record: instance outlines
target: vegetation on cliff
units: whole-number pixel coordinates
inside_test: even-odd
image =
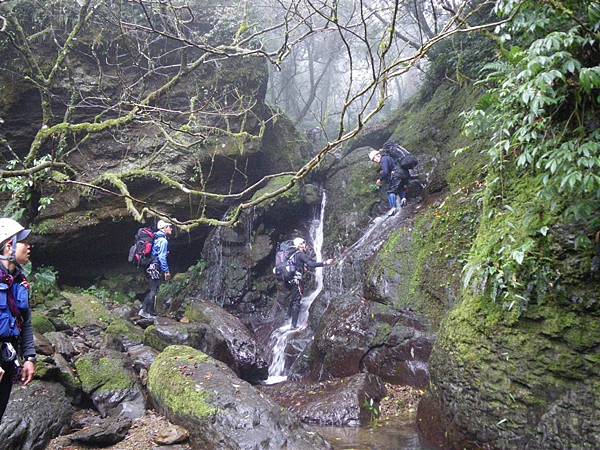
[[[600,140],[598,117],[600,109],[600,52],[598,37],[600,26],[600,5],[596,2],[575,1],[538,3],[501,1],[497,5],[497,14],[517,13],[513,22],[502,29],[498,42],[500,61],[487,65],[480,85],[488,89],[474,110],[465,114],[467,135],[489,140],[482,214],[475,239],[467,256],[460,302],[444,322],[432,358],[432,391],[448,421],[447,435],[455,444],[468,445],[593,448],[600,438],[596,424],[600,390],[598,347],[600,343],[600,282],[593,264],[600,225]]]

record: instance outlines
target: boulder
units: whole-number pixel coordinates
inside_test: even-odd
[[[172,344],[187,345],[202,351],[215,358],[225,363],[242,378],[251,381],[266,379],[268,375],[268,367],[254,338],[240,320],[215,304],[204,302],[195,302],[188,307],[187,313],[190,323],[183,323],[164,318],[158,318],[155,325],[145,329],[145,343],[161,351],[166,346]]]
[[[423,326],[415,315],[405,311],[400,311],[382,304],[367,301],[363,298],[348,296],[340,299],[333,299],[316,332],[311,355],[312,376],[322,380],[334,377],[346,377],[364,371],[379,375],[384,381],[400,384],[408,384],[418,387],[424,387],[429,383],[428,360],[435,337],[426,334]]]
[[[277,385],[264,387],[263,391],[280,404],[298,416],[305,423],[323,426],[356,426],[368,424],[376,413],[380,401],[387,393],[385,386],[381,379],[375,375],[366,373],[361,373],[350,377],[317,383],[282,383]]]
[[[198,448],[209,449],[241,449],[245,450],[272,449],[317,449],[330,448],[329,444],[317,434],[309,432],[294,418],[279,406],[245,381],[238,379],[226,365],[190,347],[182,346],[168,346],[158,357],[150,369],[148,386],[149,392],[158,410],[173,422],[190,431],[192,445]]]
[[[36,354],[41,355],[51,356],[54,352],[54,348],[51,342],[42,334],[34,330],[34,338]]]
[[[44,334],[45,338],[49,340],[54,347],[56,352],[68,359],[70,359],[77,353],[69,337],[65,333],[61,332],[49,332]]]
[[[132,425],[131,419],[124,417],[109,417],[100,420],[84,428],[66,436],[72,443],[82,444],[86,446],[100,447],[104,447],[116,444],[124,439]]]
[[[89,395],[94,405],[103,417],[110,415],[121,415],[133,419],[143,416],[145,412],[145,402],[141,388],[130,368],[130,364],[121,353],[109,350],[95,350],[79,358],[75,363],[76,370],[82,383],[82,390]]]
[[[0,425],[0,440],[2,449],[21,450],[40,450],[45,449],[51,439],[59,435],[69,426],[72,413],[72,407],[63,387],[58,383],[43,381],[34,381],[29,386],[22,388],[18,385],[14,386],[7,409]]]

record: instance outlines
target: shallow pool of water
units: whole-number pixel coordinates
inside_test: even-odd
[[[421,440],[418,434],[414,419],[402,417],[395,417],[385,421],[381,421],[372,426],[355,428],[345,427],[315,427],[315,429],[333,445],[334,450],[348,450],[352,449],[361,450],[435,450],[434,447],[429,446]]]

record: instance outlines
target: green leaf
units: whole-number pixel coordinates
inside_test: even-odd
[[[523,251],[517,250],[511,253],[512,258],[520,265],[523,263],[524,257],[525,255]]]

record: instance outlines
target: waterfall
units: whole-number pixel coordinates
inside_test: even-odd
[[[298,325],[296,329],[291,328],[291,318],[287,319],[284,324],[272,333],[269,340],[269,346],[272,350],[272,360],[268,372],[269,376],[264,384],[272,384],[284,381],[288,378],[285,374],[285,363],[286,357],[285,352],[289,338],[294,334],[302,331],[306,329],[308,325],[308,319],[310,307],[314,301],[321,292],[323,288],[323,268],[315,268],[316,287],[312,292],[302,298],[300,311],[298,319]],[[314,219],[311,224],[310,231],[310,239],[315,253],[316,261],[322,261],[322,253],[324,222],[324,215],[326,203],[326,192],[323,193],[319,217]]]

